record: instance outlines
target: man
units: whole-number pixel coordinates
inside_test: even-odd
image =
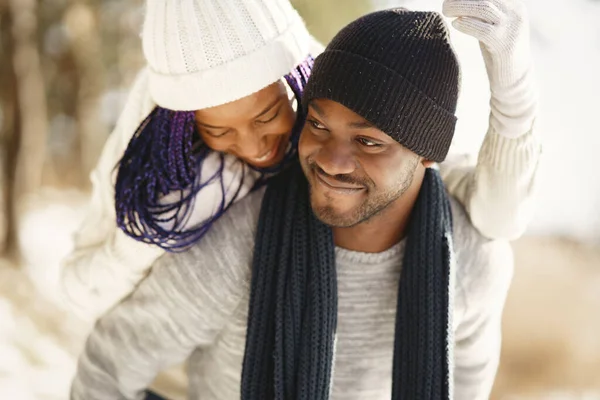
[[[299,145],[299,163],[272,180],[265,191],[259,190],[231,208],[213,227],[203,240],[185,253],[167,255],[159,260],[134,294],[100,320],[89,338],[71,391],[74,399],[138,399],[159,371],[190,356],[190,398],[210,399],[293,399],[484,399],[489,397],[499,357],[501,314],[513,269],[509,243],[486,240],[474,230],[458,203],[448,197],[433,163],[444,160],[453,136],[459,81],[458,63],[449,42],[447,29],[439,14],[396,9],[369,14],[346,26],[317,59],[303,98],[303,107],[309,112]]]

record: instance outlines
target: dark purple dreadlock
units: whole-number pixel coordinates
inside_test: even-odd
[[[184,250],[204,236],[214,222],[235,202],[243,185],[244,174],[233,197],[227,203],[222,175],[224,167],[224,154],[219,154],[220,166],[212,176],[202,177],[202,165],[206,157],[213,151],[201,141],[196,129],[194,112],[171,111],[157,106],[140,125],[131,139],[119,164],[115,190],[115,204],[117,224],[128,236],[143,242],[156,245],[168,251],[176,252]],[[270,176],[278,172],[295,158],[299,136],[305,121],[305,115],[301,105],[301,96],[311,71],[314,60],[310,56],[285,77],[297,100],[297,117],[290,140],[291,145],[282,162],[272,168],[256,169],[261,175],[254,185],[254,189],[264,184]],[[192,213],[197,192],[215,181],[219,181],[222,197],[218,210],[210,217],[194,227],[185,227]],[[163,197],[171,193],[178,193],[177,200],[165,203]]]

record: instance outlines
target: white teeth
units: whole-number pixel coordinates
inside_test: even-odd
[[[273,150],[270,151],[264,155],[258,158],[253,159],[258,162],[264,161],[268,159],[270,157]]]

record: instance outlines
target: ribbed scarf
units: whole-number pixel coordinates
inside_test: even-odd
[[[265,192],[256,235],[246,344],[242,375],[241,398],[247,400],[326,400],[330,398],[337,318],[337,280],[333,237],[331,230],[314,216],[310,205],[308,184],[300,167],[297,163],[272,179]],[[453,343],[451,321],[450,269],[452,216],[445,188],[437,171],[428,168],[419,195],[410,217],[405,253],[399,285],[394,350],[392,400],[430,400],[451,399],[452,385],[451,357]]]

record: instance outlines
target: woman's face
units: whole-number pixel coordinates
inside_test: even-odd
[[[283,82],[279,81],[255,93],[233,102],[218,106],[199,110],[195,112],[196,124],[201,137],[206,144],[214,150],[231,154],[258,168],[264,168],[274,166],[284,158],[296,117]]]

